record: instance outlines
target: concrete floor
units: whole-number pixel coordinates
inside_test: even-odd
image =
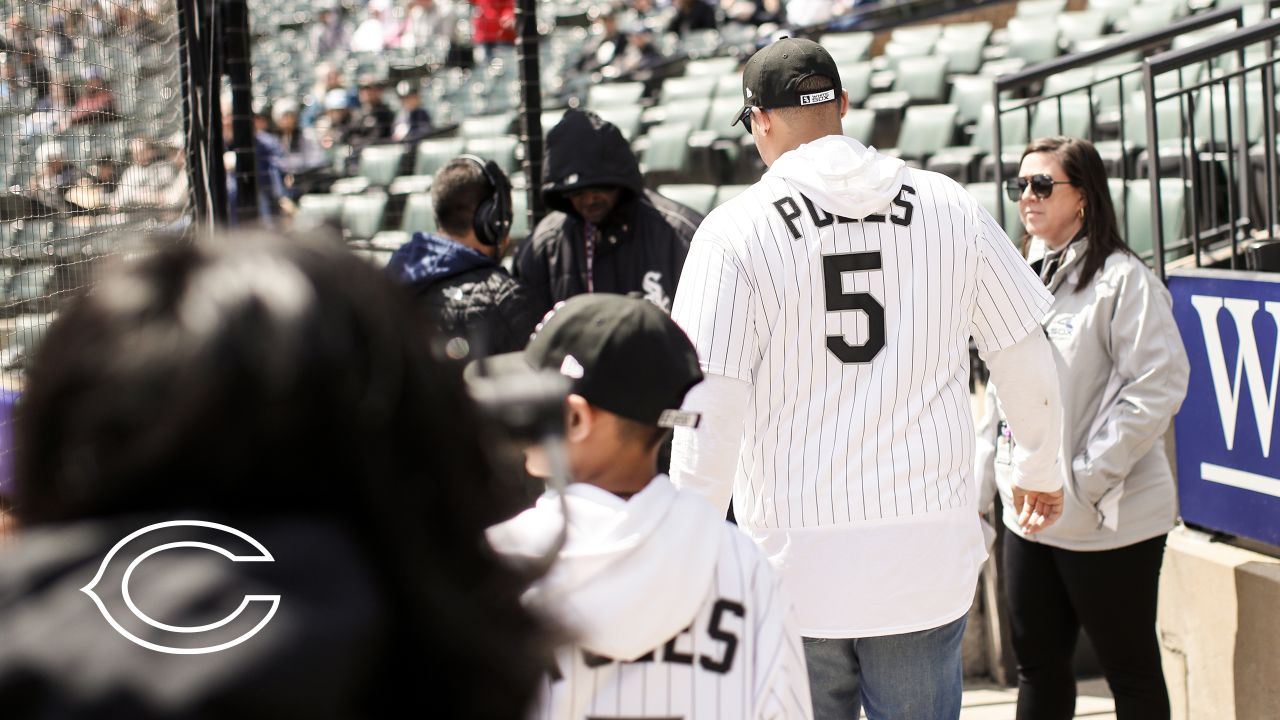
[[[975,684],[969,686],[964,693],[961,720],[1015,720],[1017,690]],[[1094,720],[1115,720],[1114,704],[1105,681],[1101,679],[1079,681],[1075,718]]]

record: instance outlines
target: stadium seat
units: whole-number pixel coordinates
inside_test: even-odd
[[[655,189],[662,196],[686,206],[703,215],[709,212],[714,206],[717,195],[717,187],[709,184],[668,184],[659,186]]]
[[[996,202],[1003,202],[1005,217],[1003,228],[1015,245],[1020,245],[1021,239],[1025,231],[1018,213],[1017,203],[1009,200],[1006,195],[1003,188],[998,188],[994,182],[967,183],[966,189],[992,217],[999,221]]]
[[[542,112],[540,119],[544,135],[557,125],[562,120],[565,113],[565,109],[557,109]]]
[[[717,78],[714,98],[717,100],[724,98],[733,98],[741,102],[743,96],[742,81],[742,75],[738,73],[730,73]]]
[[[865,145],[869,145],[872,141],[872,137],[875,125],[875,110],[860,108],[850,108],[842,120],[843,135],[854,139]]]
[[[708,98],[689,98],[673,103],[667,103],[661,106],[662,110],[662,122],[671,123],[687,123],[696,128],[706,128],[712,101]]]
[[[950,144],[955,134],[957,108],[952,105],[942,104],[940,105],[918,105],[907,108],[896,147],[883,151],[887,154],[893,154],[921,162]]]
[[[1106,12],[1088,10],[1084,11],[1062,13],[1056,19],[1060,40],[1067,45],[1069,50],[1074,49],[1076,42],[1096,39],[1103,36],[1107,20]]]
[[[818,42],[829,52],[838,65],[858,62],[868,59],[874,39],[873,33],[867,32],[853,32],[851,33],[829,33],[822,36]]]
[[[994,159],[991,155],[995,149],[995,107],[988,103],[980,113],[969,145],[943,148],[934,154],[926,164],[927,168],[947,175],[962,182],[974,179],[975,172],[980,178],[994,177]],[[1028,134],[1029,123],[1026,113],[1020,110],[1003,113],[1001,127],[1006,165],[1018,162],[1022,151],[1029,139]],[[983,160],[980,170],[974,167],[979,158]]]
[[[400,230],[406,233],[423,232],[433,232],[437,229],[431,195],[427,193],[412,194],[407,198],[403,212]]]
[[[638,135],[640,130],[643,108],[637,104],[613,104],[605,106],[590,108],[604,120],[615,125],[628,141],[634,140]]]
[[[404,175],[396,178],[390,185],[388,189],[389,194],[393,195],[408,195],[417,193],[428,192],[432,186],[434,177],[430,175]]]
[[[946,58],[949,72],[967,74],[977,72],[983,60],[983,46],[968,38],[952,38],[943,36],[934,47],[934,54]]]
[[[639,102],[645,90],[645,84],[638,82],[626,82],[624,83],[606,83],[592,85],[588,92],[586,105],[598,112],[602,110],[628,106],[633,106]]]
[[[414,175],[433,175],[450,160],[463,153],[466,141],[462,138],[425,139],[418,143],[414,167]]]
[[[1154,231],[1152,223],[1152,194],[1149,180],[1135,180],[1127,183],[1125,191],[1126,212],[1121,220],[1125,225],[1125,240],[1133,251],[1148,260],[1154,251]],[[1164,244],[1166,248],[1185,236],[1186,196],[1190,185],[1181,178],[1161,178],[1159,182]]]
[[[688,123],[660,124],[651,128],[643,139],[640,157],[641,166],[646,176],[653,175],[664,177],[678,178],[688,167],[688,141],[693,129]]]
[[[512,195],[512,203],[513,219],[510,231],[510,238],[513,243],[518,243],[527,237],[530,233],[528,213],[528,192],[523,190],[513,190]]]
[[[1030,132],[1032,138],[1062,135],[1089,139],[1093,137],[1091,126],[1093,111],[1088,96],[1082,93],[1075,93],[1061,96],[1054,100],[1046,100],[1036,106]]]
[[[400,165],[405,152],[405,147],[401,144],[364,147],[361,151],[358,164],[359,175],[367,179],[371,186],[384,187],[390,184],[399,174]]]
[[[859,106],[863,104],[871,91],[872,66],[870,62],[844,63],[840,67],[842,88],[848,92],[851,106]]]
[[[1126,33],[1141,34],[1159,30],[1171,24],[1180,15],[1180,9],[1186,9],[1176,2],[1146,2],[1130,8],[1122,24],[1122,28]]]
[[[945,39],[958,40],[964,40],[980,46],[986,45],[990,38],[993,29],[991,22],[981,21],[973,22],[951,23],[944,26],[941,37]]]
[[[905,58],[899,63],[894,85],[896,91],[905,92],[913,104],[937,103],[946,97],[946,82],[947,62],[945,58],[933,57]]]
[[[711,76],[693,76],[691,77],[673,77],[665,79],[662,84],[661,97],[662,103],[670,105],[673,101],[696,100],[709,101],[715,96],[718,78]]]
[[[921,48],[926,52],[933,47],[941,36],[943,31],[943,25],[936,23],[922,25],[902,26],[893,28],[890,34],[890,42],[894,42]]]
[[[505,135],[510,131],[515,118],[512,113],[500,113],[500,114],[476,117],[468,117],[461,122],[459,130],[461,136],[467,140],[501,136]]]
[[[690,77],[699,75],[722,76],[736,73],[739,62],[736,58],[728,57],[718,57],[691,61],[686,65],[685,75]]]
[[[1066,5],[1066,0],[1021,0],[1016,5],[1015,14],[1019,17],[1027,17],[1039,20],[1048,19],[1061,14]]]
[[[507,135],[509,136],[477,138],[468,140],[465,147],[465,151],[486,160],[493,160],[509,176],[516,174],[521,168],[516,156],[516,152],[519,142],[518,137]]]
[[[1137,4],[1137,0],[1089,0],[1089,11],[1098,11],[1103,13],[1106,17],[1107,23],[1113,27],[1120,21],[1125,18],[1132,7]]]
[[[298,203],[298,209],[294,219],[295,225],[302,229],[309,229],[318,227],[328,224],[337,224],[341,218],[346,197],[341,195],[319,194],[308,194],[300,197]]]
[[[1024,60],[1029,64],[1037,64],[1056,57],[1060,51],[1058,44],[1058,29],[1049,18],[1041,18],[1015,17],[1010,20],[1007,26],[1008,38],[1008,47],[1007,56]]]
[[[368,193],[370,194],[349,196],[343,206],[341,216],[341,226],[347,239],[370,239],[380,230],[388,196],[384,193]]]

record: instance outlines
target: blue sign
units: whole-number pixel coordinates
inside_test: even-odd
[[[1280,546],[1280,423],[1277,419],[1277,389],[1280,385],[1280,275],[1210,270],[1190,270],[1170,274],[1169,283],[1175,316],[1190,363],[1189,391],[1175,422],[1179,494],[1182,518],[1190,523]]]

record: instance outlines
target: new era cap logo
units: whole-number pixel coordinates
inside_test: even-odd
[[[566,355],[560,367],[560,373],[563,375],[573,379],[581,379],[584,375],[584,369],[576,359],[571,355]]]
[[[824,103],[835,99],[835,88],[819,93],[800,95],[800,102],[801,106]]]

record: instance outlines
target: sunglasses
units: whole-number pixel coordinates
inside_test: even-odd
[[[742,124],[748,134],[753,134],[751,124],[752,110],[756,106],[748,106],[743,109],[738,119]],[[765,110],[761,107],[762,112]]]
[[[1051,197],[1055,184],[1074,185],[1072,181],[1055,181],[1049,174],[1036,174],[1029,177],[1009,178],[1005,183],[1007,196],[1011,202],[1018,202],[1028,185],[1036,197],[1040,199]]]

